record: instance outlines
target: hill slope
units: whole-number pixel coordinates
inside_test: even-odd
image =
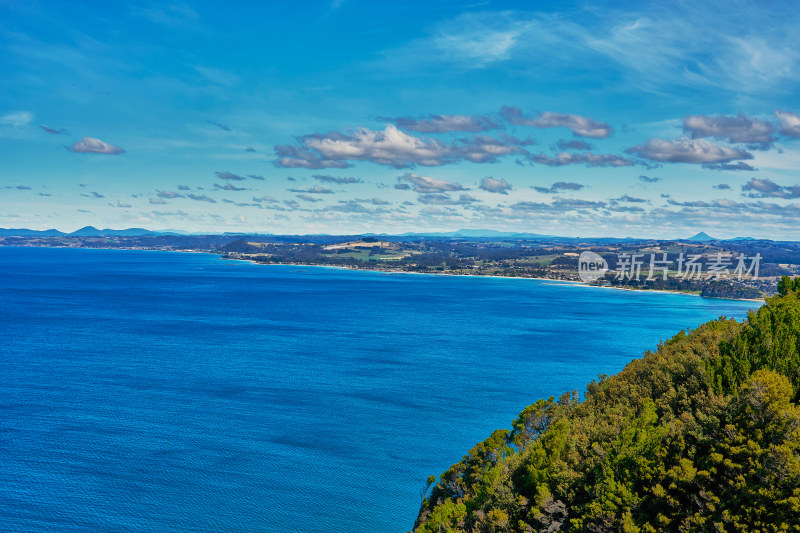
[[[782,281],[779,294],[741,323],[723,318],[705,324],[688,333],[681,332],[616,375],[590,384],[582,402],[576,392],[536,402],[521,413],[510,430],[496,430],[489,438],[473,447],[463,459],[437,478],[432,476],[414,530],[419,533],[579,531],[594,532],[720,531],[800,531],[800,354],[800,282]]]

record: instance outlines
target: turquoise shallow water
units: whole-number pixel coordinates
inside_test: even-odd
[[[682,295],[606,290],[548,281],[395,274],[293,266],[267,266],[221,260],[211,255],[158,252],[0,247],[0,522],[3,530],[46,531],[168,531],[403,532],[412,528],[425,476],[441,472],[494,429],[509,426],[516,413],[537,398],[583,387],[599,373],[613,374],[659,340],[721,315],[743,318],[757,303],[706,299]]]

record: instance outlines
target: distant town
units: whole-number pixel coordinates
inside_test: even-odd
[[[591,280],[591,284],[635,290],[660,290],[686,292],[709,297],[760,299],[776,293],[779,277],[800,275],[800,243],[746,238],[718,240],[703,233],[684,239],[669,240],[601,238],[579,238],[474,230],[445,233],[390,235],[294,235],[230,234],[191,235],[134,228],[125,230],[103,230],[87,227],[69,234],[51,230],[47,231],[0,229],[0,246],[74,247],[201,252],[218,254],[225,258],[267,264],[295,264],[329,266],[380,271],[537,278],[571,281],[587,281],[579,275],[581,253],[591,252],[608,266],[606,271]]]

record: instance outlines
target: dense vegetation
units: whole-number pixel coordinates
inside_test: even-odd
[[[594,532],[717,531],[722,532],[767,531],[800,531],[800,280],[782,279],[778,294],[742,323],[723,318],[679,334],[625,367],[619,374],[590,384],[582,401],[575,392],[535,402],[519,415],[510,430],[496,430],[438,478],[431,477],[414,531],[418,533],[579,531]]]

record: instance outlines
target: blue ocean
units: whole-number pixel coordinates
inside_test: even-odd
[[[426,476],[441,473],[493,430],[508,427],[518,412],[537,399],[584,387],[600,373],[610,374],[672,334],[721,315],[742,319],[758,303],[708,299],[684,295],[591,288],[575,284],[535,280],[378,273],[315,267],[254,265],[203,254],[139,251],[27,248],[0,248],[0,529],[6,531],[220,531],[402,533],[412,528]]]

